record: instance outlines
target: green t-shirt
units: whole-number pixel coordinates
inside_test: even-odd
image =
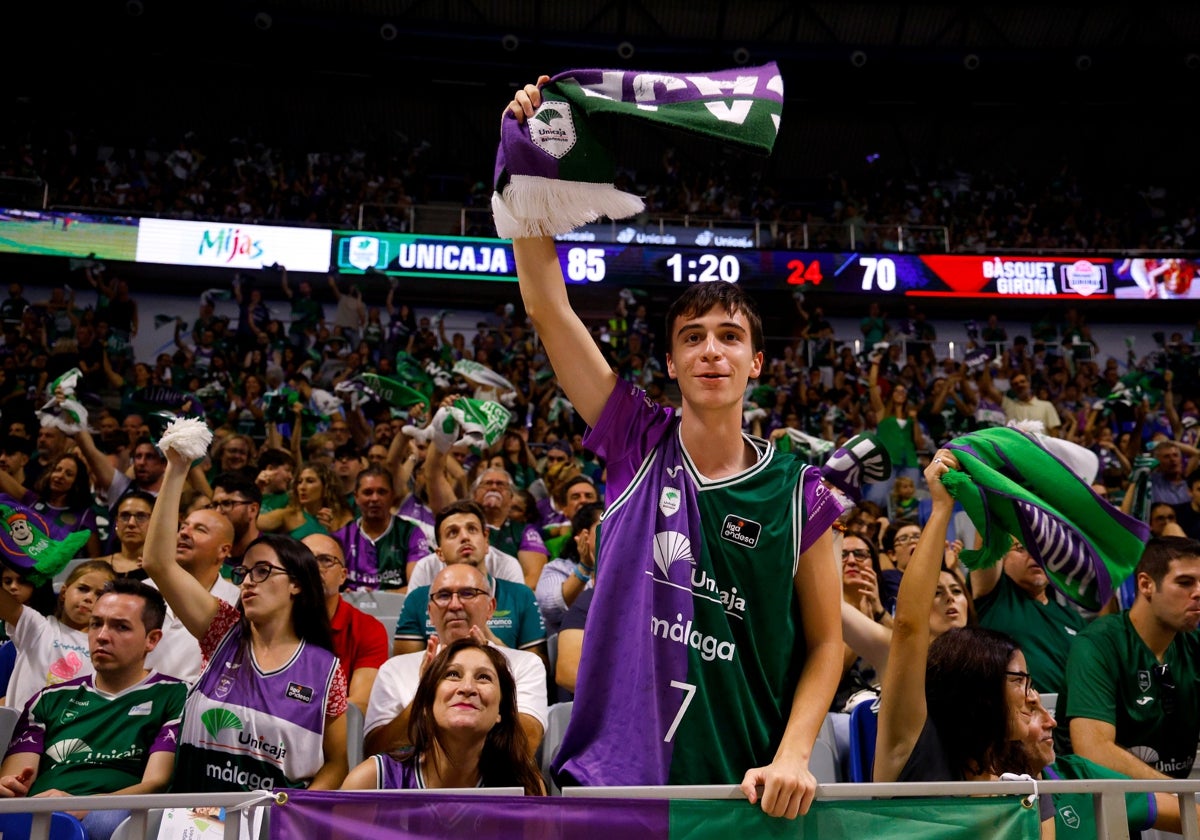
[[[1080,793],[1054,794],[1056,838],[1097,838],[1097,832],[1092,794]],[[1043,777],[1047,780],[1129,779],[1125,775],[1076,755],[1067,755],[1059,758],[1045,769]],[[1130,835],[1136,837],[1139,832],[1149,829],[1156,818],[1157,812],[1154,795],[1150,793],[1127,793],[1125,797],[1127,818]]]
[[[1175,778],[1187,778],[1194,763],[1200,728],[1200,690],[1196,684],[1200,671],[1200,637],[1195,633],[1178,633],[1160,663],[1136,632],[1126,612],[1098,618],[1074,640],[1068,660],[1065,680],[1058,704],[1059,733],[1069,728],[1070,719],[1078,717],[1093,719],[1116,726],[1116,743],[1158,771]],[[1167,675],[1160,672],[1160,664],[1167,666]]]
[[[178,739],[179,725],[188,688],[184,682],[154,672],[145,679],[113,697],[95,689],[92,676],[46,688],[32,700],[27,719],[19,723],[9,751],[41,753],[38,775],[29,792],[30,796],[57,788],[75,796],[109,793],[141,782],[149,755],[156,751],[174,752]]]
[[[1045,606],[1029,596],[1002,572],[998,584],[991,592],[976,601],[981,626],[1006,633],[1014,639],[1024,652],[1035,687],[1041,693],[1060,693],[1065,690],[1065,669],[1072,642],[1087,626],[1081,614],[1071,608],[1058,603],[1052,596]]]
[[[286,507],[289,503],[289,492],[284,492],[264,495],[262,501],[260,508],[260,513],[264,513]]]

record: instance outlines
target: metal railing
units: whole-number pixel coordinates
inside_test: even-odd
[[[1034,795],[1062,793],[1092,793],[1098,837],[1114,840],[1129,840],[1125,793],[1167,793],[1179,797],[1183,838],[1200,840],[1195,798],[1200,791],[1200,779],[1176,780],[1102,780],[907,783],[817,784],[816,799],[858,799],[921,797],[968,797],[998,795]],[[287,792],[256,791],[244,793],[204,794],[163,794],[132,796],[85,796],[69,798],[0,799],[0,813],[32,813],[33,823],[30,840],[48,840],[51,812],[62,809],[68,800],[72,810],[129,810],[131,815],[126,837],[146,839],[148,812],[155,809],[174,808],[219,807],[226,808],[225,840],[237,840],[244,820],[256,809],[286,804]],[[736,785],[637,787],[570,787],[563,789],[563,806],[569,807],[569,800],[583,798],[611,798],[681,800],[740,800],[745,797]],[[457,794],[472,793],[484,796],[513,795],[513,789],[479,789],[444,791]],[[436,795],[438,791],[394,791],[397,797]]]

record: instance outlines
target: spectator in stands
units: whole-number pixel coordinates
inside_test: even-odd
[[[266,534],[246,552],[244,564],[230,578],[242,589],[238,607],[210,593],[174,558],[175,519],[189,462],[174,449],[167,449],[168,464],[148,539],[145,566],[166,600],[201,646],[207,664],[186,704],[173,788],[176,792],[231,791],[304,786],[317,790],[338,788],[347,773],[346,740],[346,684],[334,653],[319,566],[309,548],[287,536]],[[230,721],[212,733],[211,711]],[[258,743],[247,747],[238,740],[242,732],[253,732]],[[218,517],[229,534],[228,521],[211,511],[200,511]],[[224,715],[231,707],[239,709],[232,717]]]
[[[117,505],[117,511],[112,523],[116,539],[117,550],[99,559],[109,564],[117,578],[146,579],[147,575],[142,566],[142,554],[149,522],[156,498],[143,491],[134,490],[125,495]]]
[[[1151,505],[1148,519],[1152,536],[1158,537],[1167,536],[1184,536],[1185,534],[1178,523],[1178,519],[1174,505],[1159,502]]]
[[[438,513],[434,531],[437,541],[436,556],[421,561],[410,576],[410,588],[396,626],[393,650],[397,654],[414,652],[424,648],[433,630],[427,603],[429,587],[424,581],[433,580],[440,571],[439,565],[471,564],[489,578],[489,590],[498,604],[497,613],[488,620],[488,639],[506,646],[533,651],[545,657],[545,632],[533,592],[525,585],[512,579],[519,573],[519,566],[514,568],[513,558],[491,548],[488,542],[488,530],[482,509],[475,502],[463,500],[447,506]]]
[[[337,478],[325,463],[310,461],[300,469],[290,493],[287,507],[262,512],[258,518],[258,526],[261,531],[286,533],[296,539],[301,539],[311,533],[332,533],[348,524],[353,517],[342,496]]]
[[[75,566],[66,579],[59,593],[54,616],[44,616],[19,601],[6,589],[0,589],[0,618],[12,628],[10,635],[18,653],[5,700],[5,706],[21,709],[36,692],[47,685],[87,675],[92,672],[88,650],[87,631],[95,603],[103,587],[113,579],[112,568],[100,561],[90,560]]]
[[[495,647],[508,662],[516,681],[517,691],[516,707],[520,715],[520,725],[528,739],[531,756],[541,741],[546,723],[546,672],[543,659],[534,653],[498,643],[489,625],[496,609],[496,600],[489,589],[490,583],[484,574],[470,564],[453,564],[439,572],[431,587],[419,596],[426,600],[434,632],[422,648],[390,658],[381,668],[371,695],[364,726],[366,750],[374,753],[391,751],[406,743],[412,702],[421,676],[441,648],[466,638]]]
[[[97,526],[90,487],[90,477],[85,463],[75,454],[69,453],[59,457],[48,471],[44,472],[32,491],[27,490],[7,471],[0,469],[0,491],[8,494],[39,513],[56,526],[66,531],[93,531],[91,536],[81,553],[93,557],[99,555],[100,545],[96,530]],[[17,440],[13,435],[8,440]]]
[[[259,472],[255,480],[263,496],[261,512],[267,512],[288,506],[289,492],[293,482],[295,466],[295,460],[290,453],[278,448],[266,448],[260,453],[257,464]]]
[[[1011,548],[1001,561],[985,569],[973,570],[970,574],[972,590],[981,619],[981,626],[1005,633],[1018,643],[1025,655],[1034,686],[1039,692],[1058,693],[1064,689],[1067,658],[1073,641],[1086,625],[1082,615],[1072,607],[1065,606],[1054,598],[1045,570],[1015,537]]]
[[[890,480],[870,485],[867,494],[867,499],[881,505],[887,505],[892,483],[903,475],[915,483],[921,477],[917,453],[928,445],[919,423],[915,404],[910,403],[908,387],[898,382],[893,384],[885,402],[879,379],[880,357],[874,352],[868,374],[868,384],[871,406],[876,418],[875,436],[888,452],[893,468]]]
[[[34,610],[43,616],[53,616],[56,608],[56,595],[51,581],[47,581],[35,586],[27,577],[16,570],[5,566],[0,572],[0,586],[6,591],[20,604]],[[3,634],[4,641],[0,644],[0,699],[7,694],[9,682],[15,665],[17,650],[10,638],[5,624],[0,620],[0,630]]]
[[[256,455],[254,442],[249,435],[238,433],[226,437],[215,447],[214,456],[215,465],[211,471],[210,482],[218,475],[222,473],[243,473],[252,480],[256,473],[254,462]]]
[[[1197,738],[1200,733],[1200,640],[1194,632],[1200,622],[1200,542],[1183,537],[1152,538],[1147,544],[1136,569],[1137,594],[1131,608],[1118,614],[1098,617],[1074,642],[1068,658],[1064,688],[1057,699],[1061,717],[1068,722],[1073,752],[1135,779],[1187,778],[1195,760]]]
[[[337,657],[348,687],[348,700],[365,713],[378,670],[389,657],[388,631],[379,620],[367,614],[345,601],[340,594],[347,580],[346,564],[342,548],[333,537],[313,533],[302,540],[313,553],[320,569],[325,598],[325,604],[331,627],[333,651]]]
[[[1061,420],[1053,404],[1034,395],[1029,374],[1022,372],[1013,373],[1009,381],[1011,388],[1010,393],[1002,394],[995,388],[990,375],[980,376],[979,382],[981,393],[990,399],[999,402],[1008,420],[1041,422],[1045,435],[1061,436]]]
[[[554,503],[548,518],[542,521],[541,529],[547,549],[551,556],[558,556],[573,534],[571,524],[576,513],[582,505],[600,501],[595,483],[585,475],[577,473],[557,484],[552,498]]]
[[[0,769],[0,797],[43,796],[129,795],[164,792],[170,782],[187,686],[183,682],[148,669],[144,660],[160,639],[165,605],[158,591],[138,581],[112,581],[102,590],[89,620],[88,647],[94,673],[44,688],[32,698],[13,732],[11,745]],[[83,814],[82,821],[92,840],[107,840],[129,811],[99,811]],[[60,744],[77,742],[84,747],[74,750],[54,749]]]
[[[33,482],[26,476],[25,467],[29,461],[33,449],[32,442],[25,438],[8,434],[0,439],[0,471],[10,479],[4,486],[12,488],[23,488],[27,486],[32,486]],[[22,489],[15,494],[18,498],[25,493]]]
[[[504,462],[504,468],[512,478],[515,488],[523,490],[529,488],[538,478],[536,459],[533,454],[526,439],[517,431],[511,429],[505,432],[501,442],[501,452]]]
[[[342,494],[347,506],[353,507],[356,490],[356,480],[364,465],[361,451],[355,444],[348,442],[336,444],[331,468],[338,481],[338,489]],[[345,419],[335,418],[334,423],[330,428],[330,433],[336,440],[339,435],[334,429],[335,424],[341,428],[341,435],[348,439],[348,431]]]
[[[41,424],[37,438],[35,456],[25,464],[25,478],[28,483],[24,486],[34,486],[44,471],[50,469],[55,462],[71,448],[71,440],[56,426],[49,422]]]
[[[540,532],[536,526],[512,520],[509,514],[515,488],[507,472],[495,469],[486,469],[480,473],[471,489],[472,497],[485,513],[489,534],[488,542],[500,551],[518,558],[523,570],[525,582],[531,589],[535,588],[542,569],[549,559],[546,547]],[[431,462],[426,469],[435,470],[441,459],[436,447],[432,447],[429,455]],[[449,494],[442,493],[438,496],[431,493],[431,503],[437,504]]]
[[[345,567],[348,588],[402,590],[408,585],[408,570],[429,552],[428,536],[424,524],[392,513],[395,500],[392,475],[381,466],[370,466],[357,474],[354,497],[361,516],[334,533],[346,560]]]
[[[1186,477],[1190,496],[1189,502],[1174,505],[1173,510],[1179,525],[1187,536],[1193,539],[1200,539],[1200,470],[1195,470]]]
[[[932,513],[901,582],[880,703],[874,781],[990,780],[1007,771],[1023,771],[1023,755],[1012,743],[1026,736],[1035,697],[1022,652],[1006,635],[977,628],[957,628],[943,633],[931,644],[930,614],[945,552],[945,538],[954,503],[940,478],[959,463],[949,451],[940,449],[924,472],[933,502]],[[1051,809],[1042,820],[1054,816]]]
[[[323,306],[314,299],[312,285],[306,280],[299,282],[296,293],[290,288],[286,267],[276,265],[280,275],[281,289],[291,304],[291,319],[288,331],[289,338],[293,346],[300,350],[304,350],[311,345],[319,325],[324,319]]]
[[[229,555],[222,568],[222,575],[227,577],[230,569],[240,564],[247,549],[260,535],[257,521],[262,505],[262,494],[253,477],[248,477],[244,471],[220,473],[213,481],[211,506],[228,520],[233,531],[233,540]]]
[[[590,502],[582,503],[575,508],[571,521],[570,533],[559,556],[546,565],[541,574],[536,592],[538,604],[548,636],[557,633],[565,613],[584,590],[592,588],[595,574],[595,530],[604,511],[604,506],[593,498]]]
[[[472,638],[464,638],[451,643],[437,656],[421,655],[423,673],[407,709],[409,750],[397,757],[378,753],[350,772],[342,789],[394,789],[460,787],[521,787],[527,795],[545,795],[544,784],[523,726],[525,715],[520,712],[518,690],[506,660],[497,650]]]
[[[1150,474],[1151,498],[1153,502],[1163,502],[1174,506],[1191,502],[1188,482],[1184,478],[1183,456],[1179,446],[1172,440],[1159,440],[1150,452],[1158,462],[1158,466]]]

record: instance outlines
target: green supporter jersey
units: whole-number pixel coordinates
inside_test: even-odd
[[[289,493],[283,491],[282,493],[268,494],[263,496],[262,502],[260,508],[260,513],[265,513],[288,506],[289,502]]]
[[[1196,685],[1200,670],[1200,639],[1195,632],[1177,634],[1160,663],[1138,635],[1126,612],[1097,618],[1075,641],[1070,652],[1063,691],[1059,693],[1056,737],[1068,728],[1071,718],[1088,718],[1111,724],[1116,728],[1116,743],[1153,768],[1173,778],[1187,778],[1194,763],[1200,727],[1200,688]]]
[[[141,782],[151,751],[174,751],[187,690],[185,682],[152,672],[147,678],[117,695],[108,695],[94,687],[91,676],[47,688],[34,698],[26,716],[17,725],[10,750],[14,752],[32,751],[41,753],[37,778],[29,792],[30,796],[55,788],[76,795],[110,793]]]
[[[1056,840],[1068,840],[1072,838],[1097,838],[1093,796],[1085,793],[1054,794]],[[1044,780],[1055,780],[1128,779],[1129,777],[1076,755],[1067,755],[1059,758],[1044,770],[1043,776]],[[1126,793],[1125,798],[1127,819],[1130,835],[1137,838],[1139,832],[1150,828],[1156,818],[1157,812],[1153,793]]]
[[[1061,693],[1065,688],[1065,669],[1072,642],[1087,626],[1080,613],[1057,602],[1050,593],[1049,603],[1043,605],[1028,595],[1002,572],[993,591],[975,601],[981,626],[1005,633],[1013,638],[1023,651],[1035,688],[1041,693]]]

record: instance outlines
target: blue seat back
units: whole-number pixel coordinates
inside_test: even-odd
[[[873,769],[876,741],[879,700],[864,701],[853,708],[850,715],[849,751],[849,781],[854,783],[871,782],[873,778]]]

